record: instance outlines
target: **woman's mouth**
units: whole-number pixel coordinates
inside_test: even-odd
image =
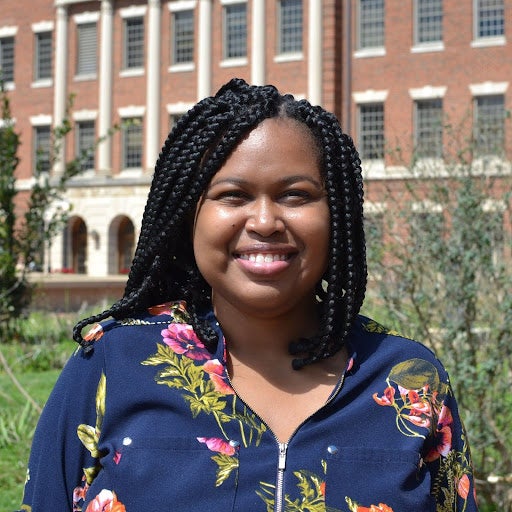
[[[262,252],[258,253],[240,254],[236,255],[237,258],[255,263],[272,263],[278,261],[285,261],[290,258],[290,254],[276,253],[266,253]]]

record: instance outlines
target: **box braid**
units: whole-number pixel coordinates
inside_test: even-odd
[[[93,348],[92,342],[83,339],[81,332],[84,327],[110,317],[120,319],[142,312],[151,306],[171,300],[186,300],[191,323],[200,339],[213,351],[218,341],[217,333],[202,318],[202,313],[211,308],[211,289],[201,275],[195,263],[192,244],[193,221],[197,203],[212,178],[243,138],[266,118],[280,117],[293,119],[307,126],[316,142],[330,210],[331,231],[329,265],[324,278],[324,286],[318,286],[318,297],[321,304],[321,331],[314,338],[297,340],[290,344],[291,354],[306,356],[294,358],[293,365],[296,369],[333,355],[342,347],[363,302],[366,286],[366,261],[363,225],[363,189],[359,157],[351,138],[343,133],[335,116],[318,107],[313,107],[306,100],[297,101],[290,95],[281,95],[274,86],[251,86],[240,79],[233,79],[221,88],[215,96],[202,100],[180,119],[166,140],[157,161],[142,221],[140,236],[123,297],[107,310],[78,322],[73,331],[73,337],[87,351]]]

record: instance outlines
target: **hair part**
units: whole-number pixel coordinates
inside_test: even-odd
[[[334,115],[304,100],[297,101],[290,95],[281,95],[274,86],[252,86],[240,79],[233,79],[222,87],[215,96],[203,99],[181,118],[169,135],[156,162],[154,174],[143,216],[140,235],[123,297],[102,313],[84,319],[77,323],[73,331],[73,338],[86,350],[92,349],[92,342],[84,340],[81,333],[84,327],[110,317],[119,320],[142,312],[155,305],[172,300],[185,300],[196,334],[212,352],[218,343],[218,336],[211,326],[202,319],[202,314],[211,308],[211,289],[198,270],[192,248],[191,224],[198,201],[214,175],[222,166],[236,146],[265,119],[278,117],[292,119],[306,126],[316,143],[330,214],[331,232],[327,272],[324,277],[325,286],[318,285],[321,315],[321,330],[314,338],[291,341],[290,353],[303,356],[293,359],[293,367],[297,369],[333,355],[342,348],[364,299],[367,275],[363,217],[363,188],[359,156],[350,136],[344,133]]]

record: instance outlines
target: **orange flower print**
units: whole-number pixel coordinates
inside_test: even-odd
[[[89,504],[85,512],[126,512],[125,506],[117,500],[117,497],[115,493],[107,489],[103,489]]]
[[[224,367],[217,358],[206,362],[203,366],[204,371],[208,374],[216,390],[224,395],[234,394],[234,390],[230,385],[225,376]]]
[[[459,495],[462,499],[466,500],[468,496],[470,487],[470,482],[469,478],[467,474],[464,474],[459,480],[457,484],[457,491]]]
[[[372,505],[369,507],[362,506],[357,503],[349,498],[347,497],[345,498],[351,512],[393,512],[393,509],[387,505],[379,502],[379,505]]]
[[[208,448],[212,451],[224,454],[230,456],[235,455],[236,447],[223,439],[217,438],[198,437],[197,440],[202,443],[205,443]]]
[[[380,405],[385,406],[389,406],[394,404],[395,400],[394,398],[395,394],[395,390],[392,386],[388,386],[384,391],[383,396],[379,397],[377,393],[374,393],[373,396],[374,400]]]
[[[95,324],[87,333],[84,337],[83,336],[84,341],[98,341],[104,334],[103,327],[99,324]]]
[[[425,461],[431,462],[437,459],[441,456],[446,457],[452,448],[452,428],[453,418],[450,409],[443,405],[439,415],[437,429],[434,438],[435,445],[430,450],[425,458]]]

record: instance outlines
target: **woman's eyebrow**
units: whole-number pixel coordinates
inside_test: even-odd
[[[323,188],[323,183],[320,181],[315,179],[308,175],[294,175],[290,176],[287,176],[275,181],[284,185],[292,185],[296,183],[304,181],[309,182],[318,188]],[[223,178],[217,180],[213,179],[208,188],[223,184],[241,185],[245,185],[249,183],[249,181],[241,178],[232,177],[230,178]]]

